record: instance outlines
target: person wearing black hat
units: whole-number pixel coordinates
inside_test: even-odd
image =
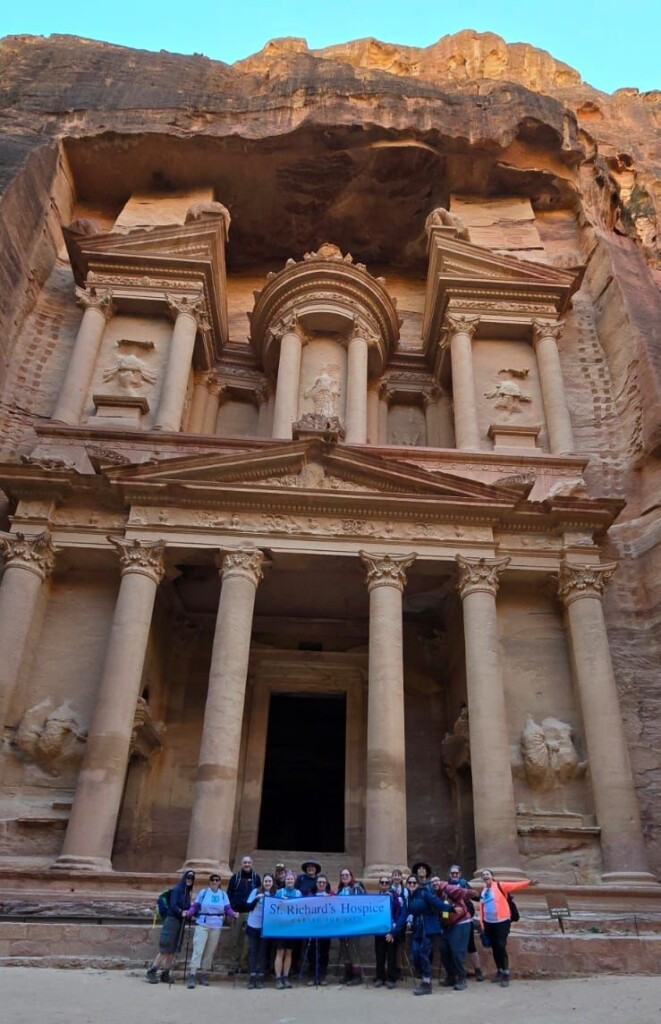
[[[419,861],[413,864],[411,872],[416,877],[420,887],[429,887],[429,881],[432,874],[432,868],[427,862]]]
[[[321,868],[319,864],[312,860],[305,860],[301,866],[301,872],[296,879],[296,888],[301,892],[304,897],[313,896],[316,892],[316,882],[317,876],[321,872]]]

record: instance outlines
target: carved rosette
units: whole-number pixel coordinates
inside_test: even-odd
[[[143,574],[159,585],[164,575],[164,562],[165,542],[161,540],[153,542],[107,536],[108,541],[116,548],[119,556],[121,576],[131,573]]]
[[[446,343],[449,343],[455,335],[460,334],[466,335],[472,339],[479,325],[480,318],[476,316],[471,316],[447,313],[444,324]]]
[[[360,557],[366,568],[366,580],[368,593],[380,586],[388,586],[397,588],[402,593],[406,584],[406,571],[413,563],[417,556],[415,552],[405,556],[375,555],[359,550]]]
[[[204,297],[202,293],[191,296],[176,296],[166,293],[166,301],[167,311],[172,320],[176,321],[178,317],[186,315],[193,319],[197,327],[202,331],[211,329],[205,318],[204,311]]]
[[[93,287],[88,290],[84,288],[76,287],[76,302],[83,310],[94,309],[103,315],[106,321],[110,320],[116,312],[116,307],[113,300],[113,292],[109,289],[100,291]]]
[[[584,565],[571,564],[562,560],[557,578],[559,598],[566,606],[581,598],[596,598],[601,600],[606,586],[618,567],[616,562],[593,565]]]
[[[458,576],[457,589],[462,600],[471,594],[477,592],[486,593],[496,597],[499,587],[499,577],[511,560],[509,557],[499,558],[488,558],[470,559],[458,554],[455,558],[458,569]]]
[[[52,545],[50,532],[46,530],[39,535],[32,537],[27,537],[21,532],[11,533],[4,533],[0,535],[0,549],[4,557],[7,567],[16,567],[30,571],[39,577],[42,582],[52,572],[55,562],[55,551]]]
[[[241,577],[249,580],[256,587],[263,576],[262,567],[264,556],[262,550],[251,548],[240,548],[236,549],[227,549],[221,552],[219,559],[219,570],[223,581],[237,577]]]
[[[564,328],[564,321],[550,321],[534,318],[532,321],[532,328],[533,344],[535,345],[544,338],[551,338],[558,342]]]

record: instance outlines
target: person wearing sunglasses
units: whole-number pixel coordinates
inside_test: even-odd
[[[406,927],[407,915],[412,917],[412,934],[411,951],[414,968],[421,980],[413,990],[413,994],[417,996],[431,994],[432,990],[431,976],[432,972],[431,960],[434,938],[441,933],[440,913],[447,912],[447,903],[433,894],[427,884],[420,885],[417,877],[411,874],[407,877],[408,903],[405,914],[401,914],[392,930],[386,937],[387,942],[394,943],[397,936]]]
[[[161,970],[160,981],[169,983],[171,979],[170,974],[175,954],[180,946],[180,941],[188,910],[190,909],[192,891],[195,880],[195,872],[189,869],[181,877],[178,883],[169,891],[168,908],[159,936],[159,952],[146,972],[147,980],[151,983],[159,983],[158,971]]]
[[[375,988],[386,987],[391,990],[396,987],[397,977],[397,958],[400,935],[399,932],[394,942],[387,942],[385,935],[374,935],[376,970]],[[391,878],[383,874],[378,880],[378,894],[390,896],[391,919],[395,925],[401,915],[404,914],[402,898],[391,888]]]
[[[193,939],[193,951],[187,975],[187,988],[194,989],[196,984],[196,973],[200,970],[199,983],[203,986],[209,986],[208,973],[211,969],[214,955],[219,941],[221,930],[225,917],[233,919],[236,915],[230,905],[228,896],[221,888],[221,876],[217,873],[212,873],[209,878],[209,885],[199,892],[187,913],[187,917],[196,917],[196,924]]]

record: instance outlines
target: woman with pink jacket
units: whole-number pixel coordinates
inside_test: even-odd
[[[500,983],[501,987],[508,987],[510,979],[509,964],[507,950],[507,941],[511,924],[511,912],[507,897],[511,893],[528,886],[537,884],[537,880],[504,881],[498,883],[491,870],[486,869],[481,872],[481,878],[484,884],[480,897],[480,917],[482,926],[491,947],[497,973],[491,981]]]

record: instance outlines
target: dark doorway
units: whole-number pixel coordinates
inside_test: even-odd
[[[346,717],[346,695],[272,694],[270,700],[269,716],[258,842],[259,849],[337,852],[345,849],[344,824]]]

